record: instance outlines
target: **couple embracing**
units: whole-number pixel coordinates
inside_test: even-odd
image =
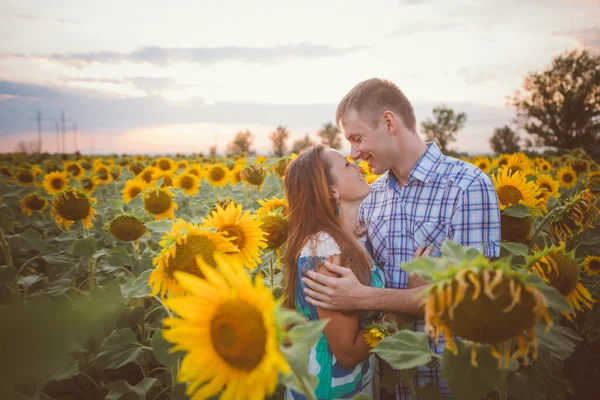
[[[285,300],[288,307],[296,309],[309,320],[330,319],[319,341],[310,351],[309,372],[320,379],[314,395],[320,399],[351,398],[360,391],[379,399],[378,361],[363,337],[365,320],[387,313],[415,318],[415,330],[424,331],[423,304],[415,295],[423,289],[423,281],[407,275],[401,266],[416,257],[437,255],[446,237],[465,246],[481,249],[487,257],[497,257],[500,250],[500,211],[494,186],[486,175],[475,166],[442,154],[435,143],[424,143],[416,132],[416,120],[411,103],[393,82],[375,78],[358,83],[341,101],[336,112],[336,122],[350,143],[352,159],[365,160],[375,174],[384,174],[370,186],[362,177],[361,169],[337,151],[318,145],[305,150],[289,166],[285,180],[285,190],[289,205],[290,233],[284,271],[287,281]],[[443,394],[450,394],[437,369],[419,368],[413,382],[415,387],[420,387],[431,381],[439,386]],[[408,386],[401,383],[390,397],[400,399],[412,399]],[[436,343],[429,341],[433,351],[440,355],[444,348],[443,339]],[[286,399],[300,399],[304,396],[287,389]]]

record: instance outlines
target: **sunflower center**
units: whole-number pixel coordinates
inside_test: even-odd
[[[267,215],[262,218],[263,223],[260,228],[266,233],[266,237],[265,237],[268,249],[276,249],[282,245],[287,240],[289,232],[289,221],[287,218],[283,218],[277,215]]]
[[[220,167],[213,167],[210,171],[210,176],[211,180],[216,181],[220,181],[225,175],[225,171]]]
[[[592,259],[588,262],[587,267],[587,269],[594,272],[599,272],[600,270],[600,259]]]
[[[158,167],[164,171],[166,171],[170,170],[171,166],[169,162],[165,160],[161,160],[158,165],[160,166]]]
[[[497,191],[499,200],[502,204],[507,205],[518,204],[523,198],[521,191],[517,188],[511,185],[504,185],[499,187]]]
[[[153,214],[161,214],[165,212],[170,209],[172,203],[171,198],[167,193],[160,191],[156,192],[151,192],[144,200],[145,205],[148,211]]]
[[[574,177],[571,173],[567,172],[562,175],[562,179],[564,183],[571,183],[574,179]]]
[[[33,195],[35,196],[28,197],[26,200],[26,206],[30,209],[36,211],[41,209],[44,205],[44,200],[41,196]]]
[[[192,168],[188,170],[188,173],[197,177],[201,176],[200,175],[200,173],[196,168]]]
[[[533,218],[531,217],[521,218],[503,215],[501,215],[501,236],[503,241],[529,244],[531,229],[533,225]]]
[[[557,289],[563,296],[567,296],[573,292],[579,281],[580,277],[580,271],[579,266],[575,260],[563,254],[557,253],[547,257],[555,262],[558,270],[558,272],[553,269],[547,275],[550,285]]]
[[[76,196],[74,192],[69,192],[56,199],[58,202],[56,209],[59,215],[63,218],[70,221],[79,221],[89,216],[91,207],[88,199],[83,196]]]
[[[142,190],[140,187],[136,186],[129,188],[129,197],[134,198],[140,194]]]
[[[508,171],[509,170],[511,175],[522,170],[520,166],[518,165],[512,165],[508,167]]]
[[[184,176],[180,179],[180,183],[181,187],[187,190],[192,189],[194,185],[194,179],[188,176]]]
[[[125,241],[130,241],[139,239],[146,231],[144,224],[136,218],[131,216],[120,216],[113,221],[110,226],[110,230],[113,236],[114,236],[118,239]]]
[[[192,274],[201,278],[205,278],[204,277],[196,262],[196,256],[200,255],[207,264],[214,268],[217,266],[214,257],[214,253],[216,250],[216,246],[210,239],[205,236],[188,236],[186,242],[180,245],[176,245],[175,258],[170,258],[166,270],[167,275],[172,278],[174,278],[174,271],[181,271]]]
[[[70,176],[76,176],[80,173],[81,169],[77,164],[72,164],[67,167],[67,171],[72,175]]]
[[[264,358],[267,338],[267,332],[261,312],[254,306],[240,299],[234,299],[221,304],[216,310],[210,324],[210,329],[212,344],[216,353],[233,368],[245,371],[251,371],[258,366]]]
[[[539,187],[549,192],[553,191],[552,190],[552,189],[549,184],[545,183],[543,183],[539,185]]]
[[[30,183],[34,181],[34,177],[32,173],[31,172],[27,170],[22,170],[24,171],[20,171],[17,176],[17,180],[22,183]]]
[[[546,164],[544,164],[541,166],[541,170],[544,172],[548,172],[550,168],[550,166]]]
[[[232,241],[241,251],[244,247],[246,240],[244,231],[237,225],[233,224],[226,224],[218,230],[223,233],[225,237],[229,239],[233,239]]]
[[[63,179],[59,177],[52,180],[51,183],[52,188],[56,190],[63,188],[64,184],[65,183]]]

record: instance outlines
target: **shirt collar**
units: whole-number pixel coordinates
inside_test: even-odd
[[[414,166],[408,177],[408,182],[414,179],[416,179],[426,183],[436,174],[435,170],[437,165],[444,157],[443,153],[439,149],[435,142],[426,142],[427,150]],[[397,179],[391,171],[388,171],[388,186],[393,187],[398,185]]]

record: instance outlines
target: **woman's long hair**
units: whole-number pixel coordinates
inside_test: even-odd
[[[297,264],[302,249],[310,238],[320,232],[325,232],[331,236],[339,246],[343,265],[350,268],[361,282],[365,284],[370,284],[371,278],[371,262],[368,256],[356,238],[346,233],[342,228],[336,216],[337,206],[336,202],[333,198],[330,186],[335,183],[331,174],[331,164],[326,158],[323,151],[325,147],[321,145],[315,145],[302,152],[289,166],[285,178],[285,193],[289,204],[288,215],[290,222],[290,229],[288,245],[284,259],[284,271],[286,284],[285,293],[285,305],[289,308],[294,308],[296,283],[299,278]]]

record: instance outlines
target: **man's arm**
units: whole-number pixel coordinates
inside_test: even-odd
[[[331,272],[340,277],[329,277],[310,270],[306,272],[306,277],[301,278],[307,287],[305,288],[306,300],[315,306],[331,310],[374,310],[416,316],[422,316],[424,311],[423,302],[419,295],[427,286],[422,286],[406,289],[385,289],[372,287],[361,284],[351,270],[325,261],[323,265]],[[430,255],[433,247],[426,248],[422,246],[415,253],[415,257]]]
[[[490,258],[499,256],[501,239],[500,212],[497,195],[494,187],[488,176],[482,175],[471,184],[464,192],[462,197],[458,202],[451,220],[449,235],[450,239],[466,247],[473,247],[483,252],[486,257]]]

